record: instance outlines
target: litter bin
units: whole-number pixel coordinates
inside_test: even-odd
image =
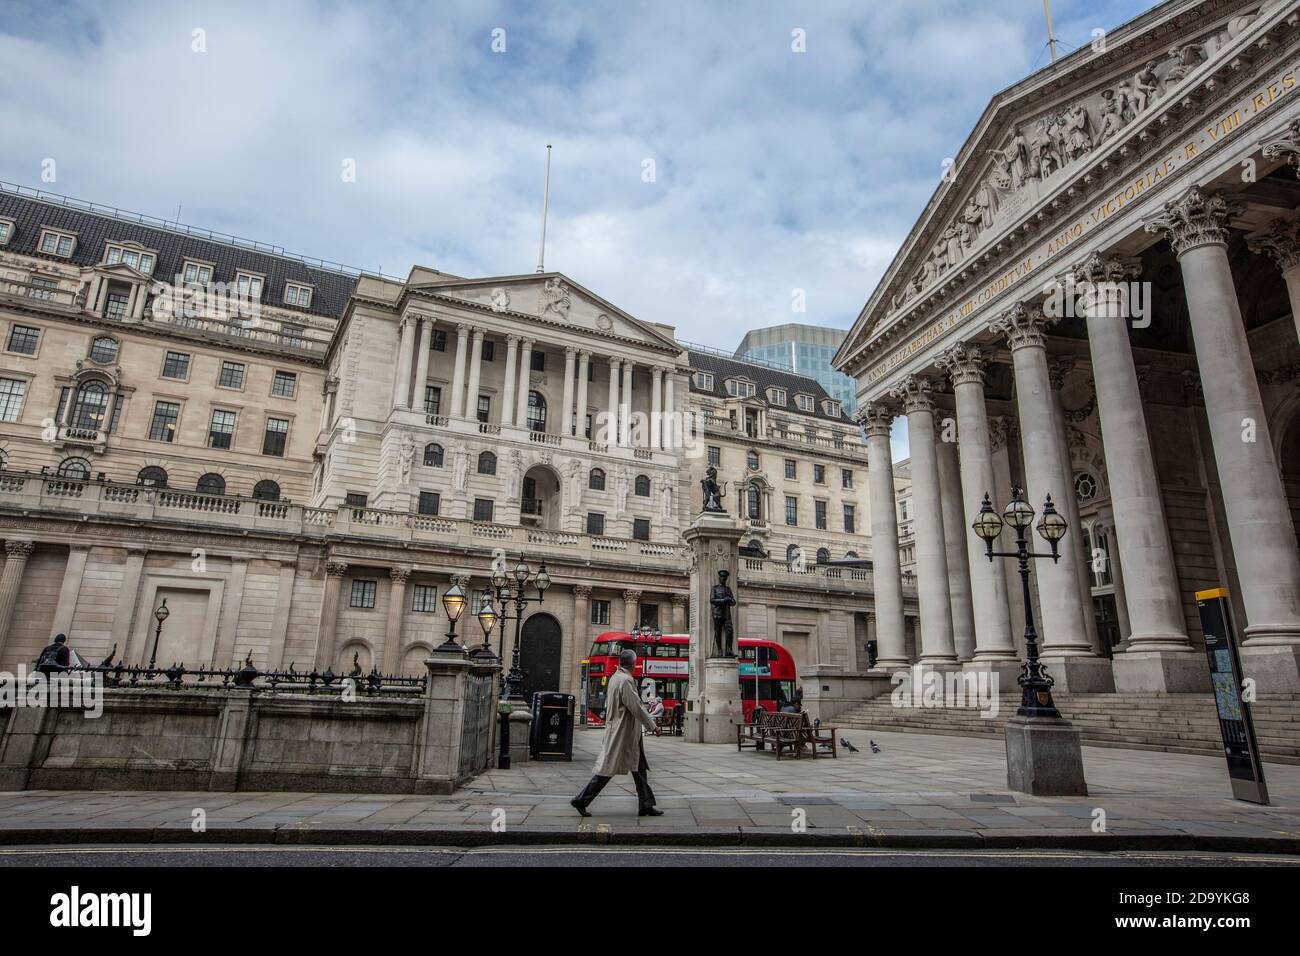
[[[572,761],[575,706],[575,695],[555,692],[534,692],[532,710],[533,716],[530,745],[530,759],[537,761]]]

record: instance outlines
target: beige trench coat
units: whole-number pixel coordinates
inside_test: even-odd
[[[641,753],[640,728],[654,731],[655,723],[641,704],[634,677],[620,666],[610,679],[606,693],[605,734],[601,750],[593,771],[596,776],[613,776],[628,773],[638,769]]]

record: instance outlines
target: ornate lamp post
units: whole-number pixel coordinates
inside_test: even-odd
[[[155,667],[161,632],[161,628],[170,613],[164,597],[160,606],[155,610],[154,615],[157,622],[156,629],[149,666],[151,670]]]
[[[515,636],[510,669],[505,679],[503,690],[506,699],[512,701],[523,701],[522,686],[524,676],[520,668],[521,628],[525,609],[531,603],[544,603],[544,596],[551,583],[545,562],[541,562],[535,574],[530,568],[522,555],[512,574],[500,565],[493,571],[492,584],[500,611],[494,610],[494,623],[500,623],[500,634],[497,657],[502,657],[505,623],[511,620],[515,623]],[[530,582],[537,592],[535,597],[527,596],[527,589]],[[508,613],[510,604],[514,604],[514,615]],[[484,624],[485,636],[491,628]]]
[[[500,616],[492,605],[490,589],[485,588],[482,593],[479,613],[477,615],[484,637],[484,643],[478,646],[470,653],[470,657],[478,660],[493,661],[498,659],[490,647],[490,639],[492,631],[496,626]]]
[[[1033,618],[1029,584],[1029,564],[1032,559],[1050,558],[1054,563],[1059,561],[1059,543],[1067,529],[1067,522],[1055,509],[1050,494],[1046,498],[1036,530],[1051,547],[1051,554],[1036,554],[1028,551],[1026,533],[1036,513],[1030,504],[1024,500],[1021,488],[1016,485],[1001,518],[993,508],[989,494],[985,493],[980,511],[972,525],[976,534],[985,541],[987,558],[991,561],[996,557],[1012,557],[1018,560],[1024,604],[1026,656],[1019,682],[1022,688],[1022,701],[1017,713],[1025,717],[1061,717],[1052,699],[1051,691],[1054,681],[1039,660],[1037,636]],[[1004,521],[1016,530],[1016,550],[1012,552],[994,552],[993,543],[1003,529]]]
[[[435,650],[440,652],[464,653],[464,648],[456,641],[455,630],[456,624],[466,608],[467,600],[464,591],[458,583],[454,585],[443,594],[442,602],[449,624],[449,630],[446,641]]]

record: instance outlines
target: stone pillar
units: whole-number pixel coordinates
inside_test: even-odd
[[[0,659],[2,661],[8,636],[12,624],[13,613],[21,588],[23,575],[28,560],[34,551],[35,545],[33,540],[15,539],[10,538],[5,542],[6,560],[3,571],[0,575]]]
[[[394,373],[393,408],[405,410],[410,408],[410,388],[411,366],[414,344],[416,318],[414,314],[407,314],[402,317],[400,324],[400,341],[398,359]]]
[[[435,318],[430,315],[422,315],[417,347],[416,371],[412,407],[422,411],[424,406],[432,341],[431,342]]]
[[[142,637],[138,636],[132,641],[136,605],[143,568],[148,551],[145,547],[127,546],[121,583],[118,588],[116,597],[117,603],[113,616],[111,638],[119,660],[130,662],[139,662],[144,660],[141,650]]]
[[[670,449],[677,447],[684,436],[679,433],[679,425],[675,417],[675,369],[668,368],[665,375],[664,402],[664,420],[661,426],[660,438],[662,447]]]
[[[515,426],[527,428],[528,424],[527,410],[531,379],[531,371],[533,340],[529,338],[523,338],[521,345],[518,387],[518,393],[516,399]]]
[[[588,406],[588,381],[590,365],[591,353],[585,350],[579,352],[577,403],[575,414],[574,434],[581,438],[585,436],[586,418]]]
[[[665,369],[661,366],[654,366],[651,370],[652,394],[650,416],[649,441],[651,449],[657,449],[661,447],[662,385],[662,380]]]
[[[689,627],[688,694],[684,733],[687,740],[705,743],[735,743],[735,726],[743,712],[740,694],[738,657],[713,657],[714,638],[710,597],[712,588],[721,581],[719,572],[727,572],[727,584],[738,597],[739,542],[744,533],[741,523],[727,514],[702,511],[684,533],[683,538],[692,550],[691,581],[692,620]],[[730,609],[736,641],[741,636],[744,618],[742,607],[738,603]]]
[[[566,346],[564,350],[565,360],[561,424],[560,436],[567,437],[573,435],[573,411],[576,361],[577,349],[572,346]]]
[[[951,607],[954,645],[958,661],[969,661],[974,657],[975,641],[972,595],[966,536],[971,533],[964,519],[957,442],[944,440],[941,435],[935,446],[937,456],[948,583]]]
[[[686,619],[689,602],[689,595],[673,594],[671,598],[671,626],[674,634],[680,634],[687,633]]]
[[[619,428],[619,379],[621,361],[614,357],[610,357],[609,363],[608,409],[609,423],[607,430],[607,436],[609,444],[616,445],[620,443]]]
[[[60,633],[70,634],[75,614],[77,602],[81,589],[89,551],[89,546],[72,545],[69,549],[64,575],[51,630],[51,636]]]
[[[960,447],[960,494],[963,507],[960,529],[963,537],[975,534],[971,528],[979,512],[984,495],[988,494],[1001,505],[993,465],[992,435],[984,398],[984,356],[978,348],[958,344],[941,355],[938,364],[948,372],[954,391]],[[1019,668],[1010,617],[1004,559],[988,559],[981,539],[965,542],[975,634],[975,654],[966,669],[997,670],[1003,680],[1014,680]]]
[[[520,337],[510,333],[507,337],[507,354],[504,377],[503,396],[500,411],[500,424],[504,426],[514,425],[515,408],[517,385],[517,367]]]
[[[640,624],[637,615],[642,596],[642,591],[633,589],[623,591],[624,609],[623,613],[624,631],[631,632]]]
[[[317,670],[322,671],[333,665],[339,603],[343,578],[349,569],[347,563],[330,561],[325,566],[325,582],[317,633],[316,652],[314,665]]]
[[[631,418],[633,391],[634,363],[630,361],[623,361],[623,377],[620,413],[625,409],[626,419],[621,413],[620,417],[621,423],[620,428],[621,444],[630,446],[632,442]]]
[[[234,557],[231,561],[229,577],[224,591],[223,604],[214,652],[216,666],[237,666],[238,660],[236,653],[239,623],[246,586],[248,558]]]
[[[1017,304],[992,323],[992,330],[1007,337],[1011,347],[1027,480],[1026,499],[1039,515],[1048,494],[1055,503],[1074,492],[1067,450],[1062,445],[1050,388],[1044,329],[1048,321],[1041,311]],[[1059,689],[1068,692],[1113,692],[1114,686],[1108,661],[1096,657],[1086,629],[1078,587],[1081,550],[1077,543],[1078,527],[1069,529],[1060,543],[1060,561],[1036,560],[1032,572],[1037,578],[1042,627],[1042,655]],[[1038,551],[1045,545],[1031,527],[1027,533],[1034,538]]]
[[[482,352],[485,333],[480,329],[475,329],[473,333],[467,392],[465,400],[465,418],[476,421],[481,378]]]
[[[1125,287],[1119,284],[1137,276],[1140,270],[1136,261],[1093,254],[1074,269],[1075,280],[1093,285],[1084,305],[1114,523],[1113,546],[1126,566],[1141,568],[1126,596],[1132,630],[1127,651],[1114,658],[1113,668],[1118,692],[1182,692],[1208,690],[1208,674],[1201,654],[1193,652],[1185,627],[1180,585],[1166,527],[1162,497],[1142,406],[1142,400],[1129,338]]]
[[[1019,469],[1019,426],[1015,419],[1007,416],[998,416],[989,420],[992,439],[992,461],[994,477],[994,492],[991,496],[996,508],[1000,509],[1010,500],[1012,487],[1016,480],[1013,472]],[[1001,565],[1007,590],[1007,605],[1012,639],[1018,659],[1025,654],[1024,632],[1025,620],[1022,591],[1015,560],[1008,558],[995,558],[993,563]],[[1030,582],[1032,603],[1037,607],[1036,579],[1031,577]]]
[[[1248,239],[1248,247],[1252,252],[1271,255],[1285,282],[1298,338],[1300,338],[1300,220],[1285,221],[1279,219],[1272,222],[1269,232]]]
[[[395,674],[399,665],[402,633],[402,622],[405,610],[405,599],[406,585],[412,570],[410,567],[395,567],[390,569],[389,574],[391,583],[382,650],[376,665],[382,674],[389,675]]]
[[[867,432],[868,471],[874,603],[877,623],[878,656],[876,669],[885,672],[909,666],[904,625],[902,585],[898,547],[898,532],[890,438],[893,409],[881,403],[870,403],[859,408],[858,419],[865,424]]]
[[[1168,235],[1180,263],[1214,455],[1224,495],[1224,505],[1248,620],[1242,649],[1243,667],[1262,693],[1300,692],[1300,556],[1249,348],[1227,254],[1228,220],[1235,210],[1220,196],[1204,194],[1195,186],[1177,200],[1166,203],[1161,214],[1145,228]],[[1134,591],[1133,577],[1129,577],[1129,595]]]
[[[891,391],[891,396],[901,403],[907,416],[915,513],[915,539],[918,593],[921,630],[921,652],[919,663],[928,666],[944,666],[956,663],[940,490],[935,442],[932,389],[929,379],[909,375]]]
[[[465,385],[470,327],[463,323],[457,325],[457,335],[456,352],[453,376],[450,414],[452,418],[465,418]]]
[[[560,691],[564,693],[579,693],[579,684],[576,660],[586,656],[589,647],[590,631],[590,600],[593,589],[588,585],[574,585],[573,590],[573,627],[565,632],[562,648]],[[577,706],[584,706],[581,700]]]
[[[267,669],[280,669],[287,665],[283,659],[292,604],[297,569],[296,558],[280,558],[280,563],[275,611],[269,643],[263,667]]]

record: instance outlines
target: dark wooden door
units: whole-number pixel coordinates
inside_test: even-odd
[[[534,691],[559,691],[562,647],[562,633],[558,622],[551,614],[533,614],[524,622],[520,650],[521,669],[524,673],[523,689],[525,698],[531,702]]]

